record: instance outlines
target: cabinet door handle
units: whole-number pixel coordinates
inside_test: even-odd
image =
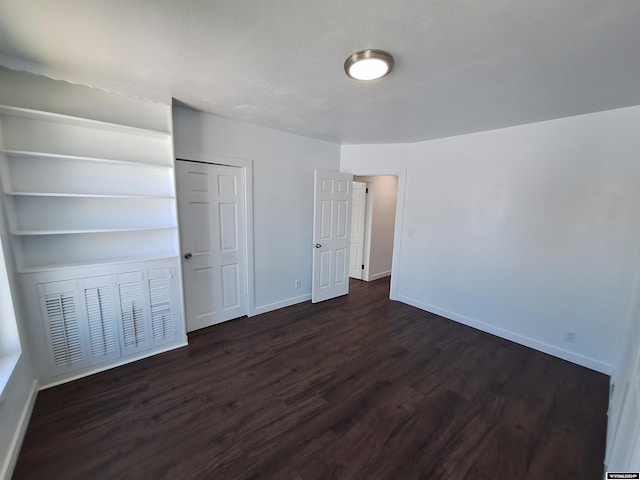
[[[321,244],[317,243],[313,245],[315,248],[321,248],[322,246]]]
[[[188,252],[184,254],[184,258],[188,260],[189,259],[192,257],[192,253],[190,252]]]

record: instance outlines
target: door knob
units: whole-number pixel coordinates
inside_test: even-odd
[[[318,243],[317,243],[313,245],[315,246],[313,247],[317,248],[321,248],[322,245]]]
[[[192,253],[190,252],[188,252],[184,254],[184,258],[188,260],[189,259],[192,257]]]

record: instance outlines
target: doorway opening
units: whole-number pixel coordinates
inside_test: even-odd
[[[397,286],[400,249],[399,244],[402,228],[404,188],[406,177],[404,169],[373,169],[353,172],[354,176],[352,219],[352,243],[350,249],[350,278],[371,281],[390,276],[390,298],[395,299]]]
[[[351,253],[350,277],[367,281],[372,281],[384,277],[391,276],[396,217],[398,186],[398,177],[394,175],[376,175],[374,176],[354,176],[352,212]]]

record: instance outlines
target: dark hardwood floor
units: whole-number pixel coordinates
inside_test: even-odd
[[[309,302],[251,318],[242,318],[190,334],[187,347],[40,392],[15,471],[14,479],[362,479],[367,480],[404,479],[602,479],[603,469],[608,383],[606,376],[390,300],[388,278],[370,283],[351,281],[351,295],[314,305]]]

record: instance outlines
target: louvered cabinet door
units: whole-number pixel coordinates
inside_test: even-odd
[[[44,323],[45,337],[49,352],[49,369],[52,375],[64,373],[86,366],[88,362],[85,345],[85,327],[82,317],[82,310],[78,301],[75,281],[58,281],[38,284],[37,289]]]
[[[132,272],[117,275],[117,288],[119,299],[119,319],[121,330],[121,340],[122,354],[126,355],[147,349],[151,347],[148,317],[148,309],[146,306],[146,296],[143,289],[143,281],[142,272]]]
[[[103,276],[83,279],[81,286],[81,293],[83,298],[88,332],[88,346],[87,353],[91,363],[98,363],[105,360],[121,357],[116,320],[117,305],[115,304],[114,283],[112,276]]]
[[[149,270],[147,273],[152,340],[153,346],[173,341],[176,334],[175,324],[173,316],[175,315],[173,296],[174,288],[174,276],[171,268],[161,268]]]

